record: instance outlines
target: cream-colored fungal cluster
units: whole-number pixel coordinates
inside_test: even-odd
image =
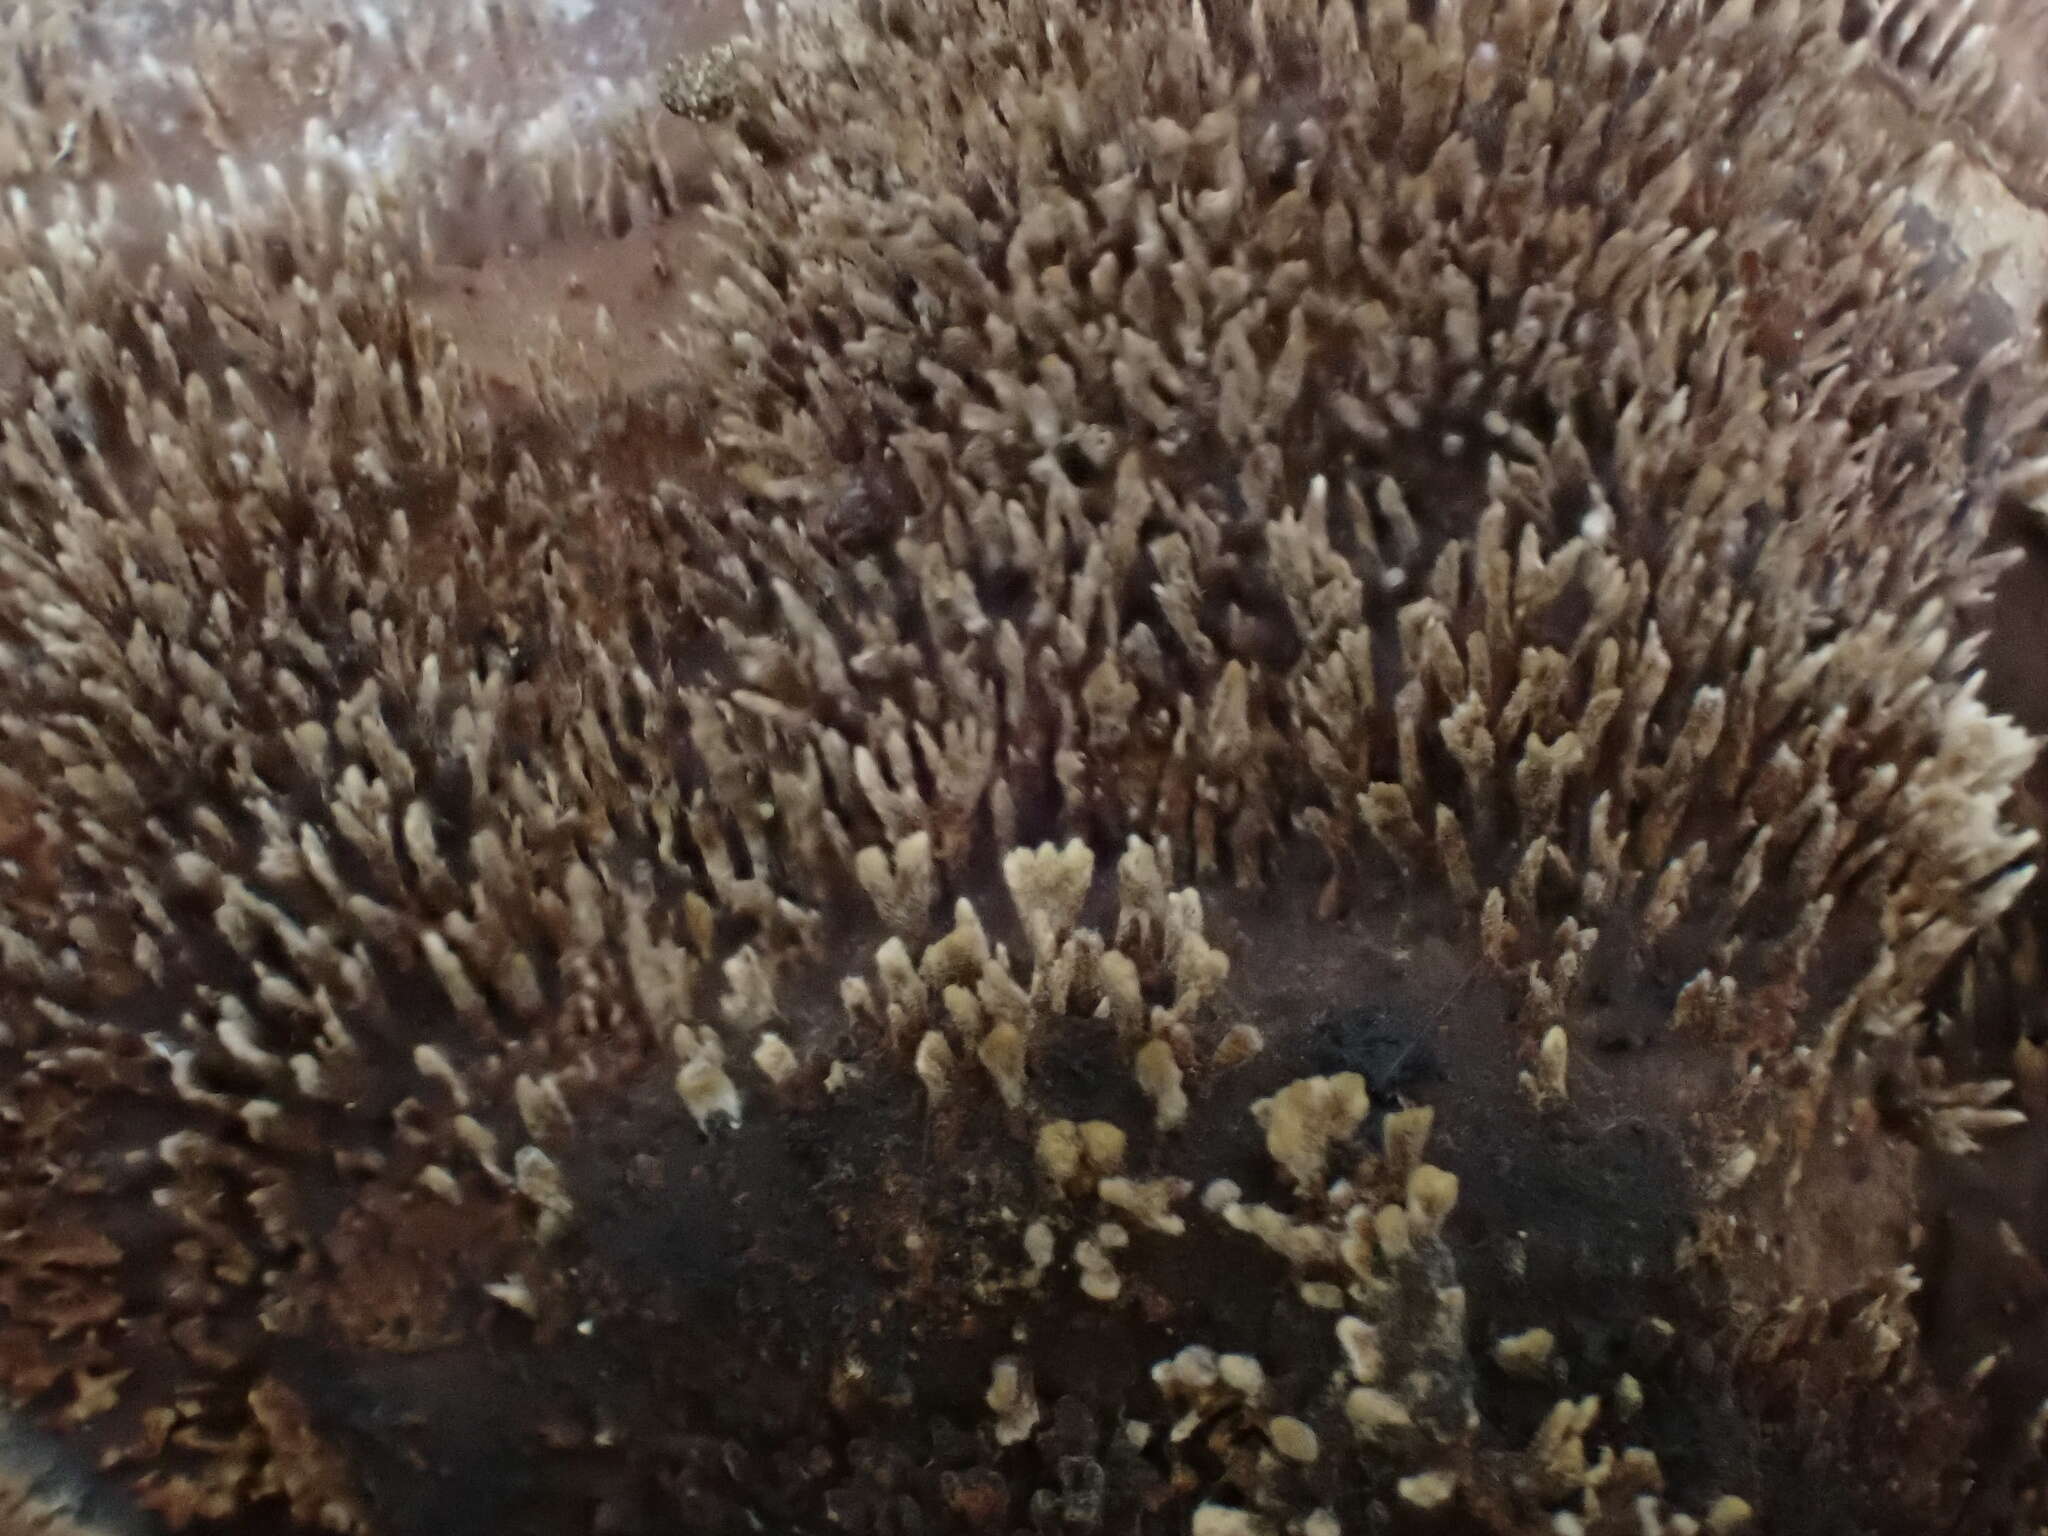
[[[1478,1451],[1473,1383],[1480,1366],[1471,1343],[1466,1297],[1444,1229],[1459,1199],[1457,1177],[1420,1159],[1430,1134],[1430,1111],[1424,1108],[1388,1115],[1381,1150],[1356,1162],[1353,1176],[1299,1191],[1305,1208],[1291,1216],[1267,1206],[1247,1207],[1227,1181],[1211,1187],[1200,1202],[1211,1217],[1269,1244],[1296,1274],[1323,1277],[1303,1283],[1330,1291],[1335,1309],[1329,1376],[1309,1381],[1301,1400],[1284,1402],[1258,1358],[1193,1344],[1155,1366],[1152,1375],[1167,1406],[1181,1414],[1163,1433],[1175,1445],[1201,1433],[1255,1508],[1208,1504],[1195,1514],[1193,1530],[1274,1532],[1292,1473],[1331,1454],[1404,1468],[1392,1490],[1398,1504],[1427,1513],[1454,1503],[1462,1486],[1512,1487],[1532,1503],[1560,1507],[1550,1530],[1630,1529],[1672,1533],[1740,1529],[1732,1514],[1744,1501],[1730,1495],[1711,1501],[1703,1521],[1671,1510],[1660,1496],[1666,1484],[1654,1450],[1629,1442],[1626,1422],[1642,1409],[1640,1386],[1624,1374],[1614,1380],[1608,1416],[1622,1422],[1602,1427],[1602,1396],[1557,1400],[1525,1446]],[[1496,1342],[1489,1369],[1537,1382],[1563,1379],[1548,1331],[1537,1329]],[[1340,1529],[1331,1510],[1298,1508],[1285,1528],[1302,1533]],[[1290,1084],[1293,1105],[1315,1096],[1327,1079]],[[1300,1112],[1290,1107],[1260,1115],[1270,1130]]]
[[[444,266],[614,239],[668,224],[692,205],[684,147],[666,127],[647,64],[694,34],[717,35],[733,18],[628,5],[591,8],[578,0],[363,7],[325,0],[187,8],[138,0],[87,7],[70,0],[25,0],[0,21],[0,328],[0,400],[19,406],[38,380],[57,392],[53,414],[80,430],[112,431],[75,393],[114,363],[113,354],[80,357],[78,333],[141,300],[152,311],[176,294],[197,313],[199,289],[260,334],[271,306],[302,282],[314,298],[326,295],[343,246],[431,313],[448,309]],[[539,320],[544,397],[580,391],[580,373],[612,371],[579,355],[610,323],[554,313]],[[524,375],[526,336],[516,348],[488,347],[487,367]],[[190,356],[188,340],[166,321],[167,344]],[[241,371],[253,380],[262,364],[244,355]]]
[[[1442,890],[1519,993],[1521,1034],[1561,1088],[1563,1041],[1533,1049],[1600,988],[1676,976],[1675,1025],[1700,1040],[1799,1039],[1796,1094],[1816,1110],[1869,1075],[1905,1070],[1919,998],[1958,947],[2011,903],[2032,837],[2001,825],[1995,808],[2034,746],[1974,700],[1965,630],[1991,569],[1975,551],[1999,465],[1971,447],[1965,401],[2019,388],[2016,348],[1958,364],[1922,315],[1967,285],[1922,293],[1893,215],[1948,157],[1911,154],[1878,128],[1830,134],[1857,57],[1789,5],[1695,30],[1665,7],[1607,6],[1604,24],[1513,3],[1425,28],[1398,6],[1261,7],[1097,25],[1055,9],[1038,25],[968,31],[894,12],[885,38],[824,38],[777,79],[783,130],[832,149],[786,181],[753,169],[731,234],[743,267],[716,287],[695,343],[714,440],[761,528],[762,594],[803,581],[802,624],[744,650],[763,753],[798,760],[892,762],[854,780],[897,836],[920,761],[940,791],[932,822],[958,825],[960,794],[986,782],[1000,844],[1022,782],[1044,786],[1059,824],[1169,839],[1187,875],[1259,883],[1298,833],[1327,854],[1326,913],[1356,905],[1386,872]],[[849,567],[788,546],[886,474],[903,505],[879,546]],[[1791,1017],[1833,935],[1873,925],[1877,936],[1812,1033]],[[731,559],[731,534],[709,527],[684,543],[698,569]],[[885,131],[849,115],[882,94],[907,100]],[[1785,147],[1806,135],[1828,174],[1809,177]],[[1965,1138],[1982,1111],[1959,1105],[1934,1117]],[[884,445],[850,465],[847,441]]]
[[[699,53],[687,55],[673,61],[661,77],[658,93],[663,107],[678,116],[702,122],[718,121],[732,114],[739,106],[737,49],[734,43],[725,43]]]
[[[2048,192],[2038,150],[2048,126],[2048,79],[2043,76],[2044,46],[2048,46],[2048,17],[2027,0],[1887,0],[1844,7],[1845,34],[1868,40],[1889,86],[1903,95],[1916,122],[1955,137],[1962,150],[1982,159],[2011,190],[2038,209]]]
[[[1441,893],[1477,953],[1514,988],[1526,1097],[1552,1110],[1570,1102],[1572,1034],[1619,995],[1657,996],[1663,1031],[1737,1054],[1703,1153],[1702,1254],[1742,1248],[1755,1213],[1791,1202],[1815,1138],[1873,1134],[1876,1102],[1901,1098],[1931,1147],[1957,1151],[2016,1119],[2000,1082],[1945,1086],[1919,1062],[1925,997],[1958,949],[2012,903],[2033,841],[1995,811],[2035,748],[1976,702],[1967,632],[1991,571],[1973,552],[2005,469],[1964,420],[1973,395],[2002,413],[2035,389],[2015,347],[1960,361],[1907,315],[1956,303],[1979,275],[1919,284],[1897,210],[1938,196],[1954,160],[1850,118],[1869,45],[1841,50],[1827,8],[1730,8],[1699,27],[1675,8],[1498,6],[1419,19],[1399,4],[1149,10],[1103,26],[1053,7],[978,33],[891,9],[880,35],[823,35],[773,82],[761,119],[779,141],[831,147],[796,174],[751,170],[731,235],[739,269],[710,296],[696,342],[711,436],[755,517],[767,571],[804,570],[804,625],[755,666],[780,677],[760,751],[842,761],[861,749],[944,786],[984,779],[982,741],[1002,741],[989,815],[998,848],[1013,843],[1022,782],[1065,833],[1128,835],[1174,850],[1171,878],[1266,883],[1304,835],[1328,856],[1322,915],[1368,913],[1387,881]],[[1282,1163],[1299,1184],[1359,1086],[1304,1078],[1267,1103],[1301,1105]],[[1115,1224],[1082,1237],[1074,1258],[1089,1297],[1122,1292]],[[920,824],[863,779],[888,837],[960,820],[951,805]],[[1283,1253],[1314,1244],[1298,1225],[1223,1203]],[[850,719],[852,676],[900,708],[903,722]],[[853,567],[778,554],[785,529],[831,549]],[[959,1052],[928,1037],[915,1052],[928,1085]],[[1585,1406],[1545,1427],[1566,1463]],[[1178,1100],[1200,1054],[1183,1046],[1169,1074]],[[906,103],[884,128],[859,114],[879,98]],[[1028,1091],[1013,1069],[997,1085],[1013,1110]],[[904,512],[853,521],[891,492]],[[1058,1167],[1090,1168],[1057,1133]],[[1526,1333],[1505,1364],[1534,1368]]]
[[[529,382],[463,357],[443,324],[446,261],[473,261],[512,245],[604,246],[684,210],[673,142],[645,77],[678,37],[671,22],[624,9],[581,28],[545,7],[227,7],[180,21],[170,7],[37,4],[0,21],[0,654],[5,656],[0,1056],[6,1074],[0,1297],[6,1400],[92,1443],[102,1469],[175,1527],[269,1501],[311,1527],[367,1529],[362,1495],[296,1388],[258,1364],[263,1339],[331,1327],[366,1351],[414,1352],[460,1335],[448,1298],[534,1306],[515,1254],[560,1232],[575,1204],[549,1154],[573,1122],[552,1058],[492,1053],[494,1009],[590,1028],[603,1008],[506,921],[493,890],[563,933],[589,919],[590,871],[550,894],[527,884],[539,822],[564,825],[559,769],[537,765],[516,790],[504,776],[534,690],[513,681],[574,588],[550,564],[563,501],[591,494],[556,462],[608,382],[557,326],[513,354]],[[468,819],[482,797],[505,797],[490,825]]]
[[[850,1018],[898,1046],[913,1044],[915,1068],[934,1104],[948,1097],[963,1059],[977,1061],[1007,1109],[1025,1106],[1033,1038],[1050,1021],[1077,1014],[1099,1021],[1129,1050],[1133,1078],[1152,1102],[1156,1127],[1174,1130],[1188,1112],[1180,1062],[1196,1050],[1192,1025],[1229,972],[1229,959],[1204,938],[1199,892],[1166,890],[1159,850],[1133,837],[1116,870],[1119,901],[1113,947],[1094,929],[1076,926],[1094,881],[1094,854],[1085,842],[1013,849],[1001,869],[1032,956],[1029,977],[1022,980],[1006,946],[992,943],[969,898],[956,902],[954,927],[913,957],[901,934],[924,931],[932,896],[927,836],[919,832],[898,845],[891,882],[882,876],[890,861],[876,849],[864,849],[855,862],[872,877],[862,881],[886,921],[893,913],[907,919],[875,953],[875,982],[856,975],[843,981],[840,994]],[[1036,1136],[1038,1164],[1064,1185],[1090,1169],[1114,1176],[1121,1159],[1122,1132],[1104,1123],[1055,1120]],[[1152,1210],[1152,1223],[1167,1220],[1155,1194],[1113,1177],[1103,1179],[1104,1199],[1133,1212]]]
[[[445,198],[368,181],[222,176],[220,197],[173,189],[162,260],[134,262],[104,198],[12,209],[0,250],[26,366],[0,448],[0,897],[0,1385],[168,1519],[410,1536],[458,1491],[504,1530],[661,1529],[1184,1529],[1206,1536],[1341,1536],[1400,1519],[1503,1532],[1720,1534],[1799,1515],[1757,1444],[1826,1444],[1839,1410],[1880,1458],[1946,1412],[1920,1374],[1904,1253],[1800,1264],[1799,1204],[1846,1164],[1962,1147],[2013,1119],[2003,1082],[1946,1084],[1921,1063],[1932,989],[2031,875],[2004,802],[2035,746],[1976,699],[1974,618],[1994,569],[1981,535],[2040,386],[2018,348],[1952,357],[1943,328],[1982,272],[1924,277],[1900,216],[1945,170],[1870,115],[1836,10],[1780,2],[887,0],[722,57],[735,131],[716,128],[726,260],[670,337],[678,375],[642,390],[578,383],[562,347],[535,346],[530,387],[480,376],[417,292]],[[1680,1208],[1693,1236],[1644,1258],[1698,1349],[1662,1364],[1677,1324],[1646,1312],[1623,1363],[1567,1316],[1505,1319],[1534,1231],[1471,1236],[1540,1172],[1633,1118],[1684,1156],[1641,1197]],[[595,164],[538,159],[546,200],[614,233],[673,213],[675,174],[647,124]],[[1323,1015],[1386,998],[1455,1070],[1421,1105],[1370,1054],[1324,1062]],[[1617,1019],[1669,1073],[1588,1067]],[[1659,1460],[1695,1413],[1740,1455]],[[1913,1516],[1952,1491],[1933,1474],[1885,1497]],[[1459,985],[1433,1014],[1414,1003],[1431,956]]]

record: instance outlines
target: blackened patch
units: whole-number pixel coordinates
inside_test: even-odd
[[[1067,1019],[1051,1024],[1034,1044],[1032,1075],[1033,1091],[1047,1118],[1077,1120],[1106,1119],[1125,1125],[1143,1124],[1152,1112],[1126,1061],[1126,1052],[1114,1030],[1093,1019]]]
[[[1376,1112],[1387,1108],[1390,1101],[1411,1102],[1422,1088],[1445,1080],[1444,1067],[1419,1021],[1403,1021],[1386,1009],[1367,1004],[1326,1011],[1312,1023],[1307,1065],[1316,1076],[1357,1071],[1365,1079]]]
[[[56,1528],[67,1515],[82,1527],[110,1536],[153,1536],[161,1527],[96,1476],[90,1461],[71,1446],[51,1438],[0,1406],[0,1486],[21,1497],[21,1506],[33,1528],[37,1511],[48,1511]]]
[[[1553,1330],[1588,1390],[1600,1390],[1622,1371],[1642,1368],[1632,1330],[1646,1316],[1684,1321],[1691,1308],[1677,1266],[1677,1249],[1692,1225],[1692,1184],[1676,1137],[1668,1127],[1628,1121],[1596,1129],[1509,1104],[1442,1123],[1430,1154],[1460,1176],[1461,1196],[1451,1229],[1480,1337],[1497,1337],[1540,1326]],[[1502,1423],[1532,1432],[1557,1395],[1546,1386],[1528,1401],[1491,1405]]]

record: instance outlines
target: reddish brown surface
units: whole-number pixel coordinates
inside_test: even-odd
[[[490,388],[522,389],[531,384],[527,358],[549,326],[559,326],[563,342],[578,355],[569,371],[591,385],[634,393],[658,383],[670,357],[661,339],[705,259],[703,218],[695,213],[614,240],[588,236],[552,242],[529,251],[489,256],[474,266],[441,265],[424,273],[416,291],[421,309],[445,329]],[[608,316],[609,334],[605,334],[599,311]]]

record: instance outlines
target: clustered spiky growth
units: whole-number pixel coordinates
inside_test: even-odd
[[[28,412],[1,427],[0,752],[10,802],[0,1140],[0,1382],[177,1527],[316,1530],[1366,1533],[1929,1530],[1987,1491],[1965,1453],[1980,1410],[1921,1360],[1912,1305],[1916,1148],[1961,1152],[2014,1118],[2003,1081],[1947,1081],[1926,1053],[1929,998],[2032,873],[2004,802],[2035,748],[1975,694],[1986,521],[2042,395],[2020,347],[1975,348],[1959,321],[1982,265],[1929,268],[1902,216],[1951,167],[1872,115],[1838,8],[1782,2],[883,0],[677,75],[692,114],[738,113],[719,149],[726,265],[673,337],[678,378],[638,396],[539,385],[510,420],[399,282],[417,259],[374,200],[296,202],[281,247],[193,206],[169,265],[136,284],[82,235],[11,228],[48,331]]]
[[[2048,94],[2041,74],[2048,37],[2048,15],[2027,0],[1849,0],[1840,13],[1844,36],[1867,41],[1889,86],[1905,96],[1917,121],[1955,137],[1963,151],[1980,157],[2036,207],[2048,193],[2037,149],[2048,129]]]
[[[451,310],[463,275],[494,257],[588,247],[678,224],[698,196],[685,171],[691,149],[659,109],[646,55],[731,29],[738,7],[533,0],[361,7],[342,0],[81,6],[70,0],[18,0],[0,21],[0,404],[13,415],[42,384],[62,421],[83,420],[70,397],[117,355],[80,356],[81,332],[114,324],[161,325],[174,356],[214,380],[230,365],[255,387],[268,367],[263,341],[273,303],[329,304],[330,277],[345,261],[366,284],[399,283],[405,302],[431,317]],[[594,305],[553,302],[527,335],[550,404],[590,366],[584,343],[607,343],[629,299],[617,291]],[[469,366],[499,394],[524,390],[528,349],[474,344]],[[205,331],[209,302],[230,329],[198,351],[183,332],[186,313]],[[652,240],[651,263],[666,281],[666,249]]]

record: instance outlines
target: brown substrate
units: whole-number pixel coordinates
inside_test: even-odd
[[[1969,1535],[2034,1529],[2048,1514],[2048,1459],[2044,1459],[2041,1413],[2048,1397],[2048,1165],[2048,1099],[2014,1067],[2015,1045],[2048,1040],[2048,994],[2041,967],[2041,940],[2048,932],[2048,894],[2038,882],[1947,998],[1940,1056],[1951,1075],[2019,1075],[2031,1123],[1998,1136],[1977,1156],[1927,1156],[1919,1175],[1919,1236],[1911,1255],[1925,1285],[1915,1305],[1933,1371],[1969,1404],[1977,1425],[1965,1463],[1969,1495],[1939,1529]],[[1974,47],[1994,59],[1999,83],[1996,110],[1934,108],[1922,131],[1953,135],[1965,154],[1981,161],[1936,209],[1955,244],[1966,250],[2007,250],[1997,291],[2014,312],[2003,328],[2036,353],[2042,346],[2048,192],[2040,171],[2048,130],[2048,13],[2024,0],[1991,0],[1975,5],[1885,7],[1893,18],[1869,37],[1890,58],[1909,116],[1930,108],[1926,85],[1952,74],[1969,27],[1986,29]],[[2037,735],[2048,735],[2048,527],[2039,505],[2008,498],[1993,528],[1993,544],[2014,555],[1988,613],[1984,698]],[[2048,833],[2048,755],[2030,774],[2018,808],[2027,823]],[[1851,32],[1867,28],[1874,7],[1851,5]]]
[[[2048,1463],[2044,1463],[2040,1412],[2048,1402],[2048,1159],[2048,1102],[2035,1091],[2024,1094],[2031,1123],[1999,1136],[1979,1156],[1928,1158],[1920,1193],[1926,1233],[1914,1256],[1927,1280],[1920,1304],[1925,1343],[1941,1377],[1953,1383],[1973,1382],[1982,1422],[1970,1451],[1972,1493],[1952,1528],[1965,1533],[2029,1529],[2048,1513]],[[2040,940],[2048,928],[2048,890],[2036,884],[1974,972],[1977,993],[1949,1033],[1948,1058],[1955,1072],[2012,1072],[2015,1045],[2048,1039],[2048,998],[2040,968]],[[2038,733],[2048,733],[2048,527],[2035,510],[2012,506],[2001,520],[1997,538],[2022,556],[1999,584],[1985,654],[1986,698]],[[2048,829],[2048,758],[2036,763],[2021,804],[2032,825]]]
[[[1116,1531],[1176,1536],[1194,1504],[1246,1476],[1229,1412],[1204,1421],[1213,1448],[1170,1455],[1163,1433],[1141,1445],[1127,1431],[1161,1423],[1153,1368],[1192,1344],[1256,1359],[1266,1382],[1262,1413],[1287,1408],[1331,1450],[1266,1491],[1331,1510],[1349,1531],[1444,1529],[1394,1495],[1398,1462],[1349,1451],[1341,1388],[1328,1379],[1331,1312],[1304,1304],[1288,1262],[1193,1210],[1184,1235],[1133,1232],[1114,1305],[1079,1298],[1066,1278],[1018,1279],[1027,1214],[1061,1216],[1023,1119],[971,1088],[932,1111],[904,1089],[900,1061],[822,999],[787,1012],[783,1028],[816,1052],[768,1110],[693,1137],[674,1134],[673,1092],[660,1073],[609,1105],[562,1163],[578,1194],[578,1221],[533,1276],[558,1306],[539,1332],[509,1308],[459,1348],[371,1349],[329,1333],[278,1344],[260,1365],[304,1401],[315,1434],[347,1457],[376,1529],[467,1536],[694,1533]],[[1288,895],[1224,896],[1210,916],[1216,942],[1259,959],[1203,1033],[1257,1027],[1268,1047],[1196,1091],[1187,1122],[1163,1134],[1104,1022],[1072,1016],[1033,1036],[1033,1116],[1126,1127],[1125,1163],[1285,1207],[1291,1192],[1255,1133],[1253,1105],[1299,1079],[1359,1072],[1373,1099],[1361,1140],[1376,1145],[1392,1110],[1432,1106],[1431,1158],[1460,1181],[1444,1267],[1407,1283],[1461,1285],[1468,1333],[1483,1340],[1549,1329],[1556,1357],[1529,1380],[1480,1361],[1440,1389],[1478,1409],[1481,1457],[1518,1453],[1563,1397],[1610,1395],[1625,1374],[1641,1389],[1616,1432],[1657,1449],[1661,1492],[1682,1503],[1741,1486],[1801,1515],[1801,1536],[1923,1536],[1928,1482],[1957,1452],[1951,1440],[1903,1438],[1896,1420],[1852,1417],[1862,1384],[1745,1361],[1723,1332],[1727,1295],[1685,1255],[1697,1227],[1694,1126],[1726,1093],[1723,1058],[1663,1036],[1583,1062],[1569,1107],[1537,1110],[1518,1081],[1510,997],[1393,890],[1333,926],[1313,919],[1303,877]],[[987,1395],[994,1362],[1022,1355],[1043,1415],[1026,1441],[991,1451]],[[1898,1208],[1856,1199],[1855,1179],[1823,1161],[1804,1194],[1875,1243],[1898,1242]],[[1506,1478],[1470,1487],[1469,1530],[1523,1531],[1534,1516],[1527,1491]],[[1809,1294],[1846,1294],[1871,1265],[1837,1253],[1838,1273],[1799,1277]],[[195,1532],[258,1536],[288,1528],[260,1507]],[[359,1267],[360,1308],[388,1319],[405,1301]],[[1895,1475],[1873,1483],[1866,1469],[1882,1444]]]

